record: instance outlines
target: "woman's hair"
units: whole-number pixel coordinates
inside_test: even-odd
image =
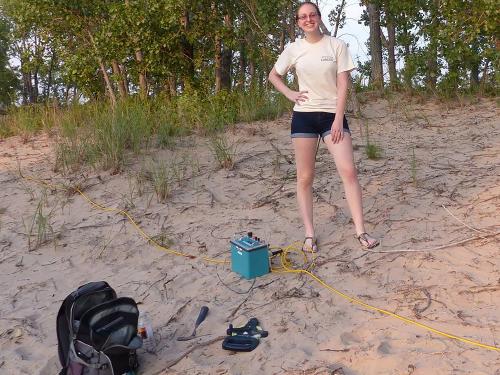
[[[313,2],[309,1],[305,1],[301,3],[300,3],[298,7],[297,8],[295,16],[295,20],[298,21],[298,13],[302,6],[309,4],[315,7],[317,13],[321,18],[321,13],[317,4]]]

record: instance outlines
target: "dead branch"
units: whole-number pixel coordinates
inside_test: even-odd
[[[165,368],[160,372],[155,374],[156,375],[167,375],[169,371],[164,371],[175,365],[188,355],[194,351],[205,346],[211,345],[212,344],[218,341],[222,340],[227,336],[219,336],[217,337],[212,339],[205,342],[199,343],[193,346],[180,355],[176,358],[168,362]]]
[[[426,305],[422,308],[419,307],[417,303],[413,308],[413,312],[414,311],[416,317],[419,319],[421,318],[421,313],[422,313],[430,307],[432,299],[430,294],[428,290],[424,288],[423,287],[422,291],[425,295],[427,299]]]

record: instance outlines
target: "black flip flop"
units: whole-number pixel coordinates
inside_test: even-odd
[[[251,336],[245,335],[236,335],[232,336],[228,336],[223,340],[222,344],[222,348],[226,350],[234,351],[239,352],[249,352],[254,350],[259,344],[259,339]]]

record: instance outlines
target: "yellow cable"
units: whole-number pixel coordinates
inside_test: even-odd
[[[281,263],[281,269],[272,268],[270,272],[277,273],[293,273],[306,274],[325,288],[345,299],[350,302],[398,319],[429,331],[441,336],[460,341],[475,346],[496,351],[500,351],[500,347],[484,344],[480,342],[444,332],[389,311],[375,307],[360,300],[344,293],[331,286],[310,271],[314,265],[315,257],[313,252],[311,264],[305,269],[294,269],[287,257],[288,253],[293,250],[297,250],[299,245],[301,246],[299,251],[303,256],[305,265],[309,262],[306,253],[302,248],[302,243],[298,242],[292,244],[285,247],[280,255]],[[171,249],[161,245],[145,233],[127,211],[120,209],[106,207],[97,203],[90,198],[77,187],[73,189],[82,196],[93,206],[105,212],[115,212],[125,216],[132,224],[141,235],[145,239],[159,249],[174,255],[181,256],[192,259],[199,258],[206,262],[220,264],[229,264],[229,261],[205,257],[199,257]],[[65,186],[58,186],[50,184],[42,180],[20,174],[22,178],[31,181],[43,184],[52,189],[59,190],[65,190]]]

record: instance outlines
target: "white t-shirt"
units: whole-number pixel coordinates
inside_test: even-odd
[[[322,39],[315,43],[311,43],[303,39],[298,39],[286,47],[279,57],[274,67],[277,73],[283,76],[294,66],[298,77],[299,87],[299,91],[309,91],[305,94],[309,99],[294,106],[294,111],[303,112],[326,112],[335,113],[336,109],[337,95],[337,74],[346,71],[351,71],[355,67],[345,42],[333,37],[327,35],[323,35]]]

